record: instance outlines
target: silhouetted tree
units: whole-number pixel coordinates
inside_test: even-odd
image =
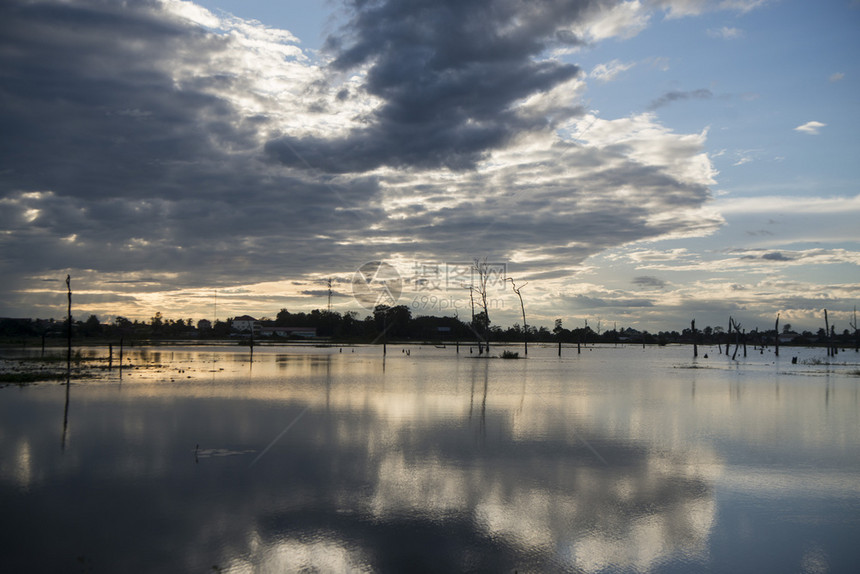
[[[524,353],[526,356],[528,353],[528,328],[522,295],[521,294],[521,289],[526,286],[528,282],[524,283],[523,285],[518,288],[515,283],[513,278],[509,277],[507,278],[511,283],[513,291],[517,294],[521,304],[521,308],[523,319],[523,331]]]
[[[102,326],[97,316],[95,315],[90,315],[88,319],[84,322],[81,328],[81,331],[83,335],[88,337],[101,335],[102,331]]]

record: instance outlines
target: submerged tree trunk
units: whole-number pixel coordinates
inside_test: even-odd
[[[830,340],[832,351],[832,356],[835,357],[838,353],[838,347],[836,337],[835,329],[835,325],[831,326]]]
[[[730,345],[733,322],[733,320],[730,316],[727,334],[725,346],[725,353],[728,359],[729,357]]]
[[[733,353],[731,357],[732,360],[735,360],[740,344],[740,337],[741,325],[737,323],[730,316],[729,328],[730,326],[730,333],[733,328],[735,332],[735,348]],[[726,351],[728,352],[729,344],[727,343]]]
[[[779,354],[779,326],[778,328],[779,322],[779,312],[777,315],[775,326],[775,354],[778,358]]]
[[[511,283],[513,291],[518,295],[521,305],[523,321],[524,354],[527,356],[528,352],[528,347],[527,343],[528,335],[528,326],[526,321],[526,317],[523,300],[521,293],[521,289],[527,285],[527,282],[521,286],[522,287],[517,288],[513,279],[509,277],[508,279]]]
[[[482,323],[483,338],[487,353],[489,354],[490,324],[491,322],[489,317],[487,300],[488,284],[490,276],[490,268],[487,262],[487,256],[482,261],[475,257],[474,264],[473,270],[478,274],[478,286],[473,288],[477,290],[480,297],[479,304],[482,309]],[[479,355],[480,353],[481,344],[479,340]]]
[[[68,324],[67,335],[67,372],[70,376],[71,366],[72,342],[72,314],[71,310],[72,306],[72,293],[70,285],[70,275],[67,275],[66,281],[68,301],[67,320]],[[68,380],[66,384],[70,384]]]
[[[698,350],[697,348],[696,335],[695,320],[694,318],[691,322],[691,329],[693,341],[693,355],[695,359],[698,355]]]
[[[860,331],[858,331],[857,314],[857,310],[855,305],[853,316],[853,322],[850,322],[850,326],[854,329],[855,345],[855,352],[860,352]]]

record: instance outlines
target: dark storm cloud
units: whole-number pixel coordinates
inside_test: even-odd
[[[640,287],[647,288],[652,288],[661,289],[666,286],[666,282],[658,277],[650,276],[638,276],[633,278],[632,283]]]
[[[708,197],[707,181],[693,160],[702,152],[698,140],[670,134],[657,143],[611,137],[613,143],[565,141],[555,129],[564,122],[565,134],[581,111],[566,86],[577,86],[578,68],[546,56],[551,47],[580,42],[570,31],[595,14],[604,3],[572,1],[353,2],[350,22],[330,43],[332,67],[321,70],[247,22],[242,29],[206,28],[171,13],[171,5],[154,2],[121,3],[93,0],[28,2],[11,0],[0,4],[0,272],[3,276],[0,309],[35,308],[48,317],[63,293],[28,292],[36,281],[71,270],[76,285],[124,294],[162,292],[184,287],[219,288],[300,277],[311,295],[322,296],[323,289],[307,280],[353,273],[363,262],[392,258],[434,261],[467,261],[478,255],[504,262],[517,250],[535,255],[522,263],[522,272],[555,278],[602,249],[678,231],[712,229],[716,221],[679,212],[699,208]],[[491,171],[476,163],[497,151]],[[382,165],[408,168],[367,174]],[[349,76],[348,87],[332,80]],[[109,314],[107,304],[93,313]]]
[[[381,2],[351,1],[352,19],[340,35],[329,37],[328,44],[335,57],[331,65],[334,70],[345,71],[368,65],[365,90],[383,102],[367,119],[368,125],[337,139],[284,135],[267,143],[267,151],[286,165],[305,166],[337,172],[361,172],[383,166],[445,167],[456,170],[470,168],[489,150],[499,147],[521,131],[547,126],[553,119],[521,116],[511,106],[528,95],[544,92],[576,76],[580,71],[575,65],[535,58],[553,44],[579,42],[563,28],[578,20],[589,1],[536,0],[528,3],[510,0],[482,0],[466,2],[459,0],[389,0]],[[566,110],[567,115],[578,113],[577,107]]]
[[[759,260],[781,262],[795,261],[797,256],[789,256],[781,252],[776,251],[761,254],[741,256],[741,259],[748,260]]]
[[[711,91],[707,89],[697,89],[699,90],[687,91],[672,91],[668,92],[651,102],[648,108],[652,111],[670,104],[677,101],[689,100],[693,99],[702,100],[710,99],[714,96]]]
[[[302,295],[317,297],[322,298],[328,296],[330,292],[326,289],[318,289],[316,290],[303,290],[299,293]],[[351,297],[353,296],[352,292],[345,292],[334,290],[330,291],[333,297]]]
[[[177,192],[162,176],[180,162],[206,162],[217,154],[219,133],[233,145],[248,145],[249,132],[236,125],[238,118],[227,103],[196,89],[178,89],[167,70],[174,53],[196,43],[201,53],[228,49],[226,39],[197,37],[187,29],[158,16],[149,2],[126,8],[115,3],[83,2],[69,3],[9,3],[0,9],[0,36],[3,47],[0,130],[5,134],[0,143],[0,168],[5,186],[38,189],[63,189],[65,194],[85,197],[160,196]]]
[[[562,297],[565,302],[577,308],[618,308],[641,307],[651,307],[655,305],[652,301],[645,299],[638,299],[620,298],[616,299],[606,298],[591,297],[583,295],[577,295],[572,297],[566,296]]]
[[[762,259],[772,261],[789,261],[794,260],[780,252],[771,252],[765,254],[761,256]]]
[[[147,269],[191,273],[177,283],[232,281],[253,269],[254,277],[279,278],[324,263],[308,245],[314,236],[325,231],[359,229],[378,216],[366,201],[377,192],[377,181],[366,178],[342,180],[329,176],[294,176],[260,161],[258,132],[267,125],[264,117],[240,112],[225,94],[242,91],[243,77],[212,63],[241,49],[230,35],[212,34],[166,13],[160,3],[48,2],[4,2],[0,7],[0,112],[0,227],[13,232],[0,236],[0,265],[21,274],[68,268],[101,269],[119,273]],[[23,285],[18,276],[6,284],[13,289]],[[194,71],[177,79],[176,68]]]

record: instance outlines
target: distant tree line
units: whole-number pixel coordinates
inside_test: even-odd
[[[472,321],[463,321],[456,317],[413,316],[410,308],[404,305],[390,306],[380,305],[362,319],[354,310],[343,313],[316,309],[312,311],[292,313],[282,308],[273,319],[262,317],[260,323],[267,326],[315,328],[318,337],[347,342],[409,341],[422,342],[460,341],[466,343],[480,339],[492,342],[560,342],[568,344],[668,344],[683,343],[703,345],[736,345],[739,335],[719,326],[652,333],[629,328],[601,330],[599,320],[595,329],[586,324],[572,329],[564,327],[562,319],[557,319],[553,328],[527,326],[526,331],[518,322],[506,328],[491,324],[483,311],[477,312]],[[73,320],[72,330],[74,338],[107,339],[221,339],[238,336],[231,328],[231,320],[210,322],[206,320],[195,322],[191,318],[167,319],[158,311],[148,321],[132,320],[118,315],[111,323],[101,323],[94,314],[83,320]],[[780,345],[824,345],[828,343],[842,347],[858,348],[858,332],[856,328],[828,335],[825,328],[795,334],[790,324],[785,324],[779,333],[774,329],[761,331],[757,329],[741,334],[742,342],[754,346],[773,345],[780,334]],[[32,337],[65,338],[67,322],[50,319],[7,319],[0,319],[0,337],[7,339]]]

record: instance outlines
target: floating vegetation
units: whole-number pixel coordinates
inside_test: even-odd
[[[46,382],[73,380],[92,380],[103,379],[112,371],[122,372],[143,369],[153,370],[164,369],[165,365],[158,363],[132,364],[129,359],[128,363],[120,365],[118,361],[111,365],[106,358],[82,356],[79,350],[72,355],[71,370],[66,369],[67,357],[60,355],[49,355],[38,357],[0,358],[0,385],[22,385]]]
[[[519,353],[517,352],[510,351],[504,350],[500,356],[503,359],[519,359]]]
[[[0,373],[0,384],[28,384],[42,382],[64,380],[68,377],[65,372],[7,372],[5,373]]]

